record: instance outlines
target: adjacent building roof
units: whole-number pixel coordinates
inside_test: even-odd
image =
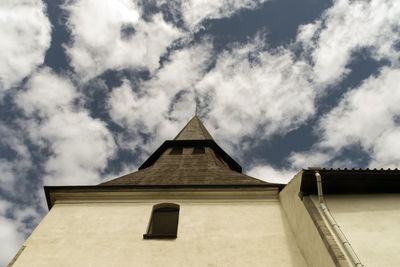
[[[352,194],[387,193],[400,193],[400,170],[396,169],[319,169],[318,171],[322,177],[323,194]],[[317,187],[316,183],[315,170],[311,169],[304,169],[303,172],[301,184],[301,191],[303,195],[313,194],[317,194]]]

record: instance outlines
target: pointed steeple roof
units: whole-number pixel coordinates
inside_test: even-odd
[[[194,116],[173,140],[167,140],[139,167],[139,171],[131,173],[101,184],[99,186],[119,186],[128,185],[153,186],[157,185],[176,186],[188,185],[192,186],[239,185],[273,185],[261,180],[245,175],[241,173],[241,166],[224,151],[218,145],[213,139],[199,118],[196,113]]]
[[[174,139],[175,140],[213,140],[212,136],[209,133],[199,118],[196,114],[186,125],[178,134]]]

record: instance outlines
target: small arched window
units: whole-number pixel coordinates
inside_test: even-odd
[[[153,208],[148,228],[147,233],[143,235],[143,239],[153,239],[157,238],[168,239],[172,239],[177,237],[177,233],[179,214],[179,205],[172,203],[159,203],[161,204],[154,205]]]

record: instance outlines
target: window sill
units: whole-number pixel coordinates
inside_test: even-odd
[[[172,235],[167,234],[163,235],[159,235],[147,234],[143,234],[143,238],[146,239],[176,239],[177,237],[177,235],[174,235],[170,234]]]

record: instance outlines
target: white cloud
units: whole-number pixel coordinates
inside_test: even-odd
[[[240,10],[245,9],[254,9],[261,6],[261,5],[268,0],[219,0],[211,1],[193,0],[188,1],[182,1],[182,15],[185,22],[188,27],[193,30],[198,27],[201,22],[206,19],[217,19],[231,16]]]
[[[395,167],[400,165],[400,160],[395,151],[399,148],[400,144],[396,141],[399,133],[399,112],[398,103],[400,99],[398,87],[399,81],[399,68],[400,51],[395,48],[400,39],[399,24],[400,10],[400,1],[355,1],[339,0],[334,2],[333,6],[325,11],[320,19],[298,28],[297,42],[301,43],[313,60],[313,78],[317,88],[324,88],[328,85],[340,82],[351,70],[346,67],[353,59],[353,53],[366,48],[372,57],[377,60],[386,59],[391,65],[380,70],[378,74],[362,81],[361,85],[345,94],[338,105],[325,115],[319,119],[318,130],[316,134],[320,135],[320,140],[309,151],[292,153],[288,159],[293,168],[303,168],[309,166],[352,167],[356,166],[360,163],[360,159],[346,156],[347,151],[358,149],[367,154],[371,159],[369,163],[370,167]]]
[[[250,169],[247,173],[250,176],[272,183],[281,183],[285,184],[289,182],[294,176],[298,171],[299,170],[285,170],[287,169],[280,170],[268,165],[257,165]]]
[[[396,168],[400,168],[400,157],[399,153],[400,145],[400,127],[398,124],[397,126],[387,130],[383,131],[382,135],[378,138],[376,143],[373,146],[373,157],[371,163],[370,161],[370,166],[376,168],[391,168],[389,167]],[[396,116],[400,116],[399,112]]]
[[[129,149],[134,149],[139,155],[142,151],[149,153],[156,145],[160,145],[160,137],[168,134],[163,131],[162,126],[173,127],[173,122],[168,123],[168,107],[170,100],[166,94],[162,92],[155,94],[147,94],[140,96],[135,93],[129,82],[125,80],[122,86],[113,89],[108,102],[110,109],[110,115],[114,121],[124,127],[125,131],[129,133],[129,137],[119,136],[119,146]]]
[[[114,69],[133,68],[146,69],[153,71],[158,68],[160,56],[164,54],[173,41],[180,37],[182,33],[172,25],[164,21],[160,13],[152,16],[151,21],[147,21],[141,18],[142,11],[133,1],[127,0],[116,1],[112,0],[99,1],[93,0],[80,0],[76,1],[68,1],[63,7],[69,12],[68,23],[68,27],[71,31],[73,43],[69,46],[66,46],[66,50],[71,59],[71,63],[77,73],[84,79],[90,79],[102,73],[108,69]],[[125,26],[125,32],[132,32],[126,36],[123,34]]]
[[[207,126],[222,145],[232,151],[234,144],[238,144],[236,154],[240,153],[259,141],[267,139],[275,134],[283,134],[297,127],[314,114],[314,100],[316,93],[310,81],[311,69],[306,63],[294,60],[292,51],[283,48],[272,52],[264,51],[264,40],[257,36],[254,40],[244,45],[237,44],[217,57],[215,67],[206,74],[206,70],[212,56],[212,48],[209,39],[198,45],[173,52],[163,67],[157,71],[151,79],[142,83],[136,88],[131,88],[131,84],[126,80],[120,88],[114,88],[109,100],[110,114],[113,120],[131,132],[130,143],[124,146],[135,147],[148,152],[152,150],[164,140],[173,137],[184,125],[193,113],[195,96],[200,98],[201,105],[208,108],[200,111]],[[141,135],[150,135],[150,142],[145,143]],[[252,143],[242,142],[246,137],[256,141]]]
[[[0,199],[0,215],[5,215],[6,212],[10,205],[11,204],[7,201],[2,199]]]
[[[130,128],[140,128],[135,135],[146,134],[159,137],[160,143],[167,135],[173,135],[178,125],[182,125],[186,115],[178,115],[181,110],[190,109],[189,100],[194,97],[200,97],[201,106],[206,106],[204,120],[218,141],[233,151],[234,143],[242,145],[234,150],[240,155],[242,149],[247,150],[259,141],[268,139],[277,134],[283,135],[299,126],[315,115],[316,100],[326,85],[339,82],[349,70],[345,68],[351,61],[352,53],[362,48],[368,48],[375,59],[387,59],[391,61],[392,66],[396,66],[399,52],[393,47],[398,39],[396,31],[399,4],[394,1],[385,1],[353,2],[341,0],[335,2],[333,6],[324,12],[320,19],[299,28],[296,44],[302,43],[314,61],[312,65],[303,60],[295,59],[291,47],[268,50],[264,39],[258,37],[246,44],[233,44],[231,48],[218,55],[216,61],[216,66],[202,78],[186,79],[187,71],[194,65],[186,58],[172,60],[152,77],[137,88],[131,88],[127,80],[122,87],[114,89],[109,102],[111,107],[110,114],[115,121]],[[182,4],[181,11],[186,22],[191,27],[199,25],[204,18],[218,18],[231,15],[241,8],[255,8],[262,2],[249,2],[219,1],[204,7],[201,2],[191,1]],[[306,157],[316,164],[321,164],[332,159],[327,151],[335,148],[330,147],[323,150],[317,148],[319,154],[309,152]],[[311,165],[304,158],[304,154],[293,154],[290,160],[296,166]],[[180,90],[184,90],[183,99],[173,102],[174,97]],[[348,164],[352,162],[335,160],[335,164]],[[195,76],[205,72],[196,70],[191,73]],[[141,144],[143,140],[136,139],[135,145]],[[194,91],[185,84],[188,80]],[[179,55],[177,50],[173,55]],[[355,139],[361,138],[355,134]],[[173,62],[180,62],[176,66]]]
[[[45,12],[45,5],[39,0],[26,0],[22,1],[4,0],[0,2],[0,96],[8,89],[15,84],[28,75],[39,65],[43,63],[45,53],[50,45],[51,33],[51,26]]]
[[[39,223],[41,216],[34,208],[30,207],[25,208],[23,207],[16,207],[13,203],[0,198],[0,242],[2,245],[0,252],[0,266],[7,266],[7,265],[17,253],[23,244],[27,235],[29,235],[33,229],[32,230],[32,226],[35,226]],[[28,226],[26,225],[26,221],[30,221],[32,225]]]
[[[18,222],[5,216],[7,210],[9,210],[12,206],[10,202],[0,199],[0,243],[3,244],[0,250],[0,266],[6,266],[16,254],[23,242],[25,238],[23,232],[18,230],[19,226]]]
[[[314,105],[315,91],[310,81],[311,69],[307,64],[301,61],[295,61],[290,50],[282,48],[275,51],[264,51],[264,40],[258,38],[245,45],[236,45],[230,50],[225,51],[218,56],[215,68],[208,72],[200,82],[196,85],[196,89],[202,100],[207,106],[210,111],[207,115],[207,120],[213,129],[216,139],[222,141],[225,145],[242,144],[236,149],[248,149],[247,145],[253,145],[260,141],[270,138],[273,134],[284,134],[294,129],[314,115],[315,109]],[[254,144],[247,144],[241,141],[246,137],[250,138]]]
[[[360,86],[345,94],[337,107],[321,118],[319,122],[319,131],[321,138],[320,142],[315,145],[314,152],[300,153],[292,154],[291,160],[295,166],[299,166],[304,161],[315,159],[317,164],[335,164],[331,161],[342,154],[344,149],[354,146],[358,146],[373,159],[369,163],[371,167],[396,167],[400,166],[400,157],[398,153],[400,146],[400,127],[399,123],[400,113],[400,92],[399,88],[400,80],[400,70],[386,67],[381,70],[380,74],[375,77],[371,77],[363,82]],[[343,164],[348,164],[353,162],[350,158],[348,162],[340,162]]]
[[[2,245],[2,249],[0,251],[0,266],[6,266],[16,254],[22,244],[24,240],[24,235],[17,230],[13,220],[8,219],[0,215],[0,241]]]
[[[400,7],[400,2],[396,0],[382,1],[378,0],[364,1],[339,0],[334,2],[334,5],[323,13],[321,19],[309,24],[299,27],[299,32],[297,36],[297,41],[302,42],[310,53],[315,64],[314,69],[316,76],[315,81],[324,86],[330,84],[336,83],[345,77],[350,70],[345,66],[352,60],[352,53],[364,48],[370,49],[374,58],[378,60],[383,59],[389,60],[392,64],[397,65],[399,63],[400,51],[396,51],[395,46],[400,37],[399,27]]]
[[[15,153],[15,157],[11,158],[0,158],[0,188],[8,192],[13,194],[15,183],[18,179],[25,176],[27,171],[32,167],[30,153],[28,149],[23,142],[23,135],[17,131],[8,127],[0,122],[0,136],[2,137],[1,143],[5,144],[5,148],[6,147]]]
[[[21,195],[28,181],[27,177],[28,171],[32,169],[32,163],[31,154],[24,142],[25,138],[24,134],[20,131],[4,124],[0,123],[0,136],[2,136],[1,142],[4,146],[2,147],[10,151],[10,157],[0,159],[0,187],[2,191],[0,197],[0,243],[4,244],[0,251],[0,266],[6,266],[15,255],[27,236],[39,222],[41,215],[32,206],[40,205],[42,194],[37,194],[36,190],[39,185],[32,185],[28,188],[32,191],[21,196]],[[13,202],[2,199],[5,195],[14,200],[17,198],[21,201],[28,202],[31,207],[23,207]],[[27,195],[34,197],[31,199],[27,199]]]
[[[14,165],[12,162],[2,159],[0,159],[0,173],[2,174],[0,178],[1,186],[1,188],[8,190],[10,190],[13,188],[14,178],[14,172],[13,167],[14,169]]]
[[[184,125],[194,112],[195,104],[193,90],[195,83],[201,79],[211,55],[211,46],[210,41],[206,40],[198,45],[180,50],[172,53],[168,61],[164,63],[164,67],[157,71],[150,80],[142,83],[139,88],[132,88],[132,86],[128,81],[124,81],[123,85],[113,89],[108,102],[109,105],[110,115],[114,121],[126,129],[129,133],[129,142],[123,146],[139,149],[149,152],[154,149],[166,139],[172,139]],[[147,142],[140,136],[146,135],[150,138]],[[179,95],[179,99],[175,98]]]
[[[81,96],[70,82],[64,78],[56,75],[47,69],[43,69],[39,72],[34,74],[28,83],[27,90],[17,95],[16,102],[30,119],[25,121],[21,121],[21,125],[25,128],[34,144],[44,147],[49,147],[52,154],[45,164],[46,174],[44,181],[45,185],[92,184],[100,183],[100,172],[106,168],[108,159],[113,156],[116,148],[112,135],[102,121],[92,118],[86,110],[74,103]]]
[[[219,142],[236,156],[274,135],[283,135],[301,125],[314,115],[318,92],[327,85],[339,82],[350,71],[345,67],[351,62],[352,53],[362,48],[368,48],[375,59],[388,59],[392,67],[383,68],[378,76],[372,77],[345,95],[339,105],[319,120],[320,141],[305,153],[294,153],[288,158],[291,164],[290,168],[280,170],[268,165],[256,165],[247,173],[270,182],[286,183],[301,168],[312,166],[351,166],[353,159],[341,158],[343,151],[351,146],[358,146],[372,157],[371,166],[396,167],[400,162],[399,92],[400,71],[394,68],[398,67],[399,52],[393,46],[399,39],[398,33],[399,1],[351,1],[339,0],[317,20],[299,28],[296,44],[302,43],[311,56],[313,64],[295,58],[291,47],[268,50],[264,39],[258,37],[246,44],[235,44],[217,56],[215,67],[206,74],[214,53],[211,40],[172,52],[160,68],[159,61],[173,42],[182,37],[191,38],[189,32],[183,32],[164,20],[161,14],[156,14],[148,21],[141,18],[142,10],[131,0],[112,1],[79,0],[66,2],[63,8],[69,12],[68,27],[71,31],[72,42],[65,47],[75,71],[84,80],[92,78],[109,69],[149,69],[151,77],[137,86],[124,79],[122,86],[113,89],[108,100],[109,113],[112,119],[126,130],[118,139],[120,147],[132,148],[143,158],[163,141],[174,137],[194,112],[194,99],[199,97],[201,106],[207,108],[200,111],[207,126]],[[52,154],[44,164],[46,174],[43,182],[48,185],[95,184],[101,181],[101,173],[116,150],[113,138],[105,123],[92,117],[78,102],[84,97],[67,78],[56,75],[46,68],[33,74],[25,90],[17,95],[16,102],[28,118],[18,121],[34,144],[49,149]],[[10,2],[0,4],[0,11],[8,21],[0,27],[3,42],[0,46],[0,76],[3,90],[32,72],[42,60],[50,41],[50,25],[44,15],[42,2],[27,1],[17,8]],[[192,33],[207,19],[227,17],[242,9],[255,9],[265,1],[252,1],[220,0],[209,3],[194,0],[184,2],[179,9],[187,26]],[[2,216],[10,204],[0,200],[0,243],[10,244],[10,251],[0,251],[0,265],[15,254],[28,230],[19,221],[28,216],[41,217],[32,209],[15,210],[13,220]],[[15,131],[0,126],[0,133],[18,156],[17,162],[0,160],[1,189],[10,191],[19,172],[31,167],[29,152]],[[34,15],[20,16],[27,10]],[[13,26],[12,33],[3,25]],[[123,30],[135,32],[125,35]]]
[[[320,151],[320,149],[313,147],[312,147],[310,151],[305,152],[291,153],[289,157],[289,162],[291,163],[291,167],[294,169],[304,169],[310,167],[320,167],[318,166],[324,167],[328,166],[330,167],[333,165],[327,165],[327,164],[334,156],[334,152],[328,151]],[[338,167],[342,167],[340,166],[335,166]]]
[[[160,57],[167,52],[167,48],[175,41],[181,38],[191,40],[191,32],[195,31],[201,22],[207,18],[220,18],[227,17],[242,9],[253,9],[258,7],[265,1],[255,0],[238,1],[234,0],[223,0],[210,2],[198,1],[162,1],[157,3],[158,7],[166,3],[172,12],[181,14],[190,32],[185,32],[177,28],[172,24],[164,20],[161,13],[153,14],[150,21],[142,19],[143,12],[137,1],[122,0],[116,1],[109,0],[100,2],[93,0],[67,1],[63,7],[69,14],[67,27],[71,30],[73,42],[65,47],[75,71],[85,80],[95,77],[108,69],[116,69],[133,68],[154,71],[159,67]],[[128,29],[133,33],[124,38],[123,28]]]

